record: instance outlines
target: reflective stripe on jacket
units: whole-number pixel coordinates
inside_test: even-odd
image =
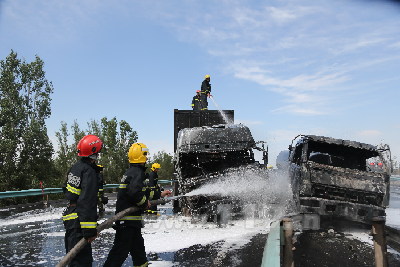
[[[67,207],[63,214],[62,218],[66,229],[81,228],[84,236],[92,236],[96,234],[97,220],[97,205],[98,183],[98,177],[93,166],[88,158],[81,158],[78,162],[73,165],[69,171],[67,177],[65,189],[65,193],[66,199],[75,204],[75,205]]]
[[[141,208],[141,210],[128,214],[120,220],[116,222],[117,225],[121,224],[132,227],[143,227],[141,213],[142,215],[143,210],[147,205],[147,200],[149,200],[151,195],[155,196],[155,193],[144,185],[144,181],[146,177],[145,172],[146,168],[141,164],[130,163],[130,166],[125,173],[121,181],[118,191],[116,207],[116,214],[119,212],[131,207],[137,206]]]
[[[201,89],[201,93],[204,94],[210,94],[211,92],[211,84],[206,79],[202,82]]]

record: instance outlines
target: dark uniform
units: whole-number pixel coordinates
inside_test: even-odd
[[[150,192],[153,191],[154,191],[154,195],[152,199],[149,200],[155,200],[160,199],[161,193],[164,190],[159,186],[158,181],[158,173],[154,171],[151,171],[148,177],[148,182],[146,186],[149,188]],[[157,212],[157,205],[152,205],[149,210],[152,213],[156,214]]]
[[[202,110],[203,104],[202,106],[202,102],[201,95],[200,94],[196,94],[193,98],[192,103],[191,105],[193,110]]]
[[[96,172],[98,176],[98,202],[97,204],[99,213],[102,214],[104,213],[105,209],[104,205],[108,203],[108,197],[104,196],[104,181],[103,174],[102,172],[104,167],[100,165],[96,165],[95,168]]]
[[[211,94],[211,85],[209,81],[210,80],[205,79],[202,83],[201,88],[201,94],[202,110],[208,110],[208,104],[207,95],[210,94]]]
[[[64,191],[66,197],[70,202],[62,217],[66,231],[65,236],[65,245],[67,254],[82,238],[89,238],[97,235],[97,205],[98,183],[98,177],[95,171],[95,165],[91,163],[89,158],[81,158],[77,163],[72,166],[68,173],[66,186]],[[71,262],[69,266],[92,266],[93,261],[91,244],[88,243],[74,258]]]
[[[141,164],[135,163],[131,163],[121,181],[117,197],[116,212],[117,213],[133,206],[138,206],[142,208],[142,210],[127,215],[116,222],[114,229],[116,229],[116,233],[113,246],[104,265],[105,267],[116,266],[121,266],[124,262],[130,252],[134,265],[135,266],[146,266],[148,265],[143,238],[141,232],[141,228],[143,227],[142,214],[144,209],[147,205],[147,201],[160,196],[157,192],[150,190],[144,186],[145,174],[146,167]]]

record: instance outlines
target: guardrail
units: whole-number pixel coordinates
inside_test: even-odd
[[[292,218],[287,217],[272,223],[270,229],[264,249],[261,267],[294,267],[293,254],[293,223]]]
[[[45,188],[41,189],[32,189],[16,191],[10,191],[0,192],[0,199],[8,198],[23,197],[31,196],[46,195],[51,194],[62,193],[63,192],[62,188]],[[118,188],[120,184],[107,184],[102,187],[105,189],[109,189]],[[175,181],[173,180],[159,180],[158,183],[161,184],[171,184]]]
[[[390,180],[393,181],[400,181],[400,176],[395,175],[397,176],[394,175],[392,176],[391,176]]]
[[[261,267],[280,267],[281,257],[280,251],[281,245],[281,232],[282,230],[280,225],[280,221],[276,221],[271,224],[271,226],[270,231],[265,245],[263,255]]]

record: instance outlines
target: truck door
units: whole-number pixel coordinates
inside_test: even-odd
[[[303,143],[301,143],[296,145],[296,147],[292,149],[290,158],[289,175],[290,180],[293,193],[294,199],[296,202],[299,197],[299,187],[301,179],[301,169],[303,149]]]

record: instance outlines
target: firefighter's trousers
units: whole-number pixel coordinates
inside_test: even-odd
[[[208,110],[208,103],[207,94],[202,93],[201,96],[201,110]]]
[[[71,267],[92,267],[92,263],[93,261],[91,244],[88,243],[74,258],[69,265]],[[80,228],[76,228],[74,229],[70,229],[66,230],[65,237],[65,244],[66,252],[68,253],[83,237],[82,233]]]
[[[121,267],[130,252],[134,266],[147,266],[147,260],[144,243],[144,240],[141,233],[141,228],[122,226],[121,225],[114,227],[116,228],[116,232],[113,246],[103,267],[112,267],[117,266]]]

